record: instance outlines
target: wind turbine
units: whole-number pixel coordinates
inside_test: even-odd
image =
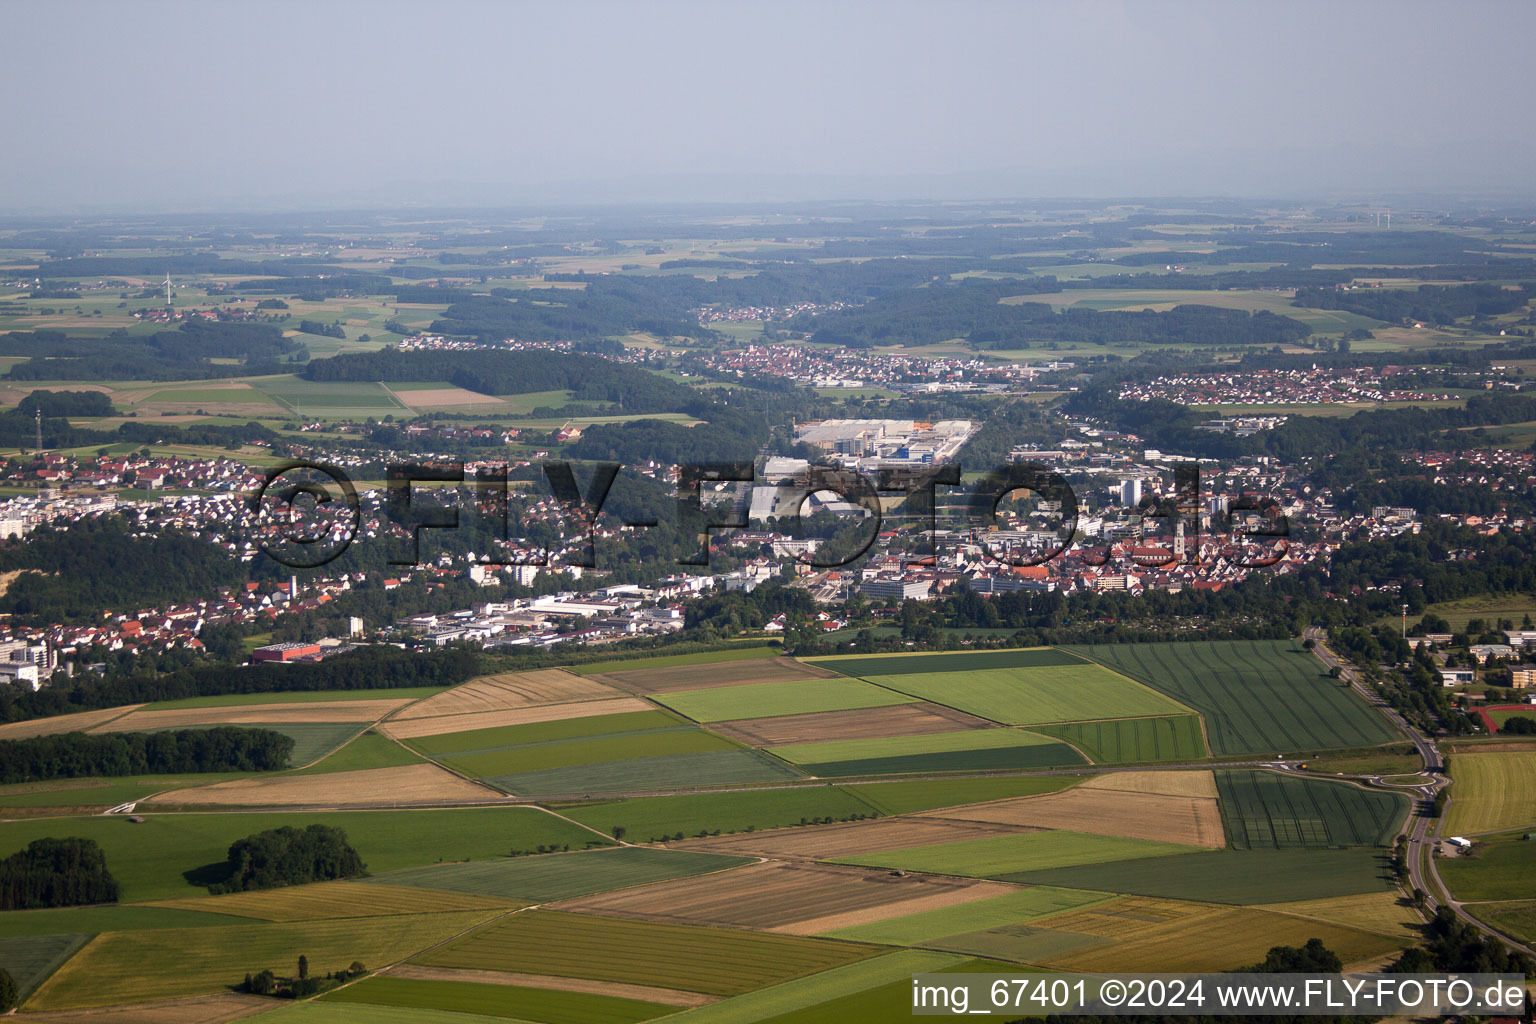
[[[168,308],[172,305],[172,284],[168,269],[167,270],[164,283],[166,292],[166,304]]]

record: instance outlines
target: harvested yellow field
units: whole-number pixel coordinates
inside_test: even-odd
[[[146,905],[202,911],[275,922],[286,922],[482,910],[511,910],[528,904],[484,896],[345,881],[338,881],[260,891],[156,901]]]
[[[0,740],[15,740],[54,735],[76,731],[89,731],[135,710],[143,705],[130,706],[88,711],[0,725]]]
[[[1210,798],[1166,795],[1153,792],[1133,792],[1079,787],[1054,794],[1012,798],[927,812],[923,817],[1067,830],[1102,835],[1170,842],[1212,849],[1225,848],[1226,842],[1218,801]]]
[[[284,807],[388,806],[417,803],[468,801],[484,801],[498,797],[497,793],[456,776],[433,764],[416,764],[403,766],[324,774],[234,780],[203,787],[176,790],[158,795],[145,802],[168,805],[194,805]]]
[[[788,828],[671,843],[672,848],[700,850],[736,855],[758,855],[811,860],[852,856],[917,846],[934,845],[1025,831],[1021,828],[967,821],[948,821],[931,818],[901,817],[854,823]]]
[[[269,997],[226,993],[81,1010],[27,1013],[24,1020],[41,1024],[225,1024],[271,1009],[272,1001]]]
[[[1411,939],[1418,934],[1417,927],[1423,923],[1423,918],[1408,901],[1394,891],[1352,895],[1323,899],[1264,905],[1254,908],[1279,913],[1283,913]]]
[[[557,669],[504,673],[478,678],[414,704],[402,711],[398,717],[400,721],[448,715],[460,715],[571,701],[623,697],[623,693],[599,681]]]
[[[1496,831],[1536,824],[1536,751],[1509,750],[1487,753],[1457,753],[1450,758],[1450,771],[1454,784],[1449,791],[1450,801],[1442,834],[1460,835]]]
[[[1218,799],[1219,795],[1213,772],[1208,770],[1174,771],[1157,771],[1114,772],[1096,776],[1083,783],[1080,788],[1201,798]]]
[[[810,936],[858,926],[898,917],[970,903],[1019,891],[1018,887],[997,882],[979,882],[973,885],[933,893],[898,902],[883,904],[867,908],[825,915],[768,929],[777,933]]]
[[[365,723],[375,721],[407,704],[407,698],[258,704],[221,707],[138,710],[106,722],[88,731],[100,733],[230,724],[339,723]]]
[[[1339,955],[1346,967],[1382,956],[1405,945],[1405,941],[1358,929],[1253,909],[1134,898],[1124,898],[1046,919],[1051,930],[1104,937],[1107,943],[1042,960],[1044,965],[1059,969],[1090,972],[1130,972],[1227,971],[1259,963],[1273,946],[1282,945],[1301,946],[1314,936]]]
[[[407,739],[484,729],[615,714],[639,712],[654,710],[655,706],[639,698],[625,697],[620,699],[587,701],[424,718],[392,719],[381,724],[379,730],[396,739]]]

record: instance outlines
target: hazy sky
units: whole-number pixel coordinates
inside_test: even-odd
[[[1411,190],[1534,191],[1536,71],[1528,55],[1536,3],[1197,2],[903,3],[679,3],[227,2],[9,2],[0,6],[6,30],[0,209],[181,208],[250,205],[799,198],[1371,193]]]

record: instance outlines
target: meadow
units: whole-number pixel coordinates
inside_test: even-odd
[[[1057,648],[1030,648],[1025,649],[990,652],[916,652],[909,654],[874,656],[852,655],[805,659],[807,663],[831,669],[848,676],[861,677],[909,674],[952,673],[1008,669],[1080,666],[1082,659]]]
[[[1454,784],[1449,791],[1450,799],[1443,828],[1446,834],[1456,835],[1485,833],[1525,825],[1536,825],[1536,751],[1499,751],[1483,753],[1458,753],[1451,757],[1449,767]]]
[[[689,837],[705,832],[729,833],[805,824],[826,818],[842,820],[858,816],[873,816],[885,810],[877,800],[861,798],[857,793],[866,787],[844,788],[822,785],[767,789],[749,792],[731,792],[661,796],[557,807],[560,814],[610,835],[614,828],[624,828],[627,841],[642,842],[666,838],[679,833]]]
[[[505,857],[510,850],[531,850],[540,845],[582,848],[604,840],[577,825],[530,807],[456,810],[300,813],[148,814],[140,825],[119,817],[57,818],[0,822],[0,856],[5,856],[41,837],[67,835],[93,839],[101,845],[110,871],[122,886],[122,899],[127,902],[201,895],[210,866],[225,862],[228,848],[233,841],[263,830],[289,825],[301,828],[316,822],[341,828],[373,873],[445,861]]]
[[[320,997],[323,1003],[346,1003],[503,1017],[542,1024],[632,1024],[676,1011],[676,1007],[609,995],[469,982],[372,977]]]
[[[376,732],[369,730],[295,774],[325,774],[409,765],[422,763],[423,759],[407,748]]]
[[[1379,745],[1398,738],[1390,726],[1340,681],[1329,678],[1318,661],[1292,641],[1219,641],[1198,643],[1122,644],[1067,648],[1167,694],[1202,713],[1212,752],[1217,755],[1259,754],[1269,756],[1279,753]]]
[[[1216,778],[1230,845],[1234,849],[1313,847],[1390,846],[1410,808],[1408,796],[1346,784],[1253,770],[1247,771],[1217,771]]]
[[[656,694],[653,699],[687,717],[702,723],[887,706],[909,702],[911,697],[856,679],[835,678],[824,680],[790,680],[717,687]]]
[[[770,752],[819,777],[858,776],[939,771],[980,770],[1075,765],[1085,763],[1082,757],[1066,745],[1036,734],[1019,730],[992,729],[984,730],[801,744],[771,748]]]
[[[544,796],[569,798],[580,795],[641,793],[674,789],[753,783],[783,782],[803,778],[802,772],[759,751],[736,748],[724,750],[642,757],[619,761],[595,762],[509,775],[487,777],[483,781],[515,796]]]
[[[1096,764],[1122,764],[1164,761],[1193,761],[1205,758],[1208,754],[1199,716],[1188,714],[1151,718],[1128,718],[1034,726],[1033,731],[1062,740],[1081,751]]]
[[[1522,839],[1523,831],[1482,838],[1475,843],[1470,855],[1439,859],[1438,864],[1440,876],[1452,895],[1460,901],[1495,901],[1527,898],[1536,888],[1536,841]]]
[[[704,853],[636,847],[624,847],[538,857],[439,865],[398,871],[372,879],[381,885],[415,887],[543,903],[723,870],[751,863],[751,859]]]
[[[1189,709],[1147,687],[1095,665],[1081,664],[1024,668],[970,669],[955,671],[862,676],[866,681],[1005,724],[1020,725],[1070,722],[1104,718],[1107,712],[1116,717],[1133,718],[1187,713]]]
[[[965,876],[1011,880],[1020,873],[1084,865],[1099,865],[1144,858],[1160,858],[1188,852],[1188,846],[1065,831],[1047,830],[887,851],[858,857],[836,858],[833,862]]]
[[[518,913],[415,958],[414,963],[432,966],[511,971],[639,984],[719,995],[738,993],[870,957],[877,948],[858,944],[703,927],[624,920],[543,910]]]
[[[1389,890],[1393,884],[1387,857],[1383,851],[1361,848],[1317,850],[1309,849],[1181,852],[1177,855],[1052,869],[1021,870],[1005,877],[1007,881],[1241,905],[1318,899]]]

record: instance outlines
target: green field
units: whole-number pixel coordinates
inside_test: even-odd
[[[421,763],[425,760],[388,737],[369,730],[316,763],[294,774],[318,774],[392,767]]]
[[[1394,885],[1386,853],[1378,850],[1354,848],[1338,850],[1300,850],[1209,851],[1154,858],[1044,870],[1027,870],[1010,875],[1006,880],[1014,882],[1243,905],[1309,900],[1388,890]]]
[[[410,741],[413,747],[433,757],[500,750],[615,734],[631,734],[692,727],[664,711],[642,711],[615,715],[602,715],[531,724],[480,729],[417,738]]]
[[[1526,832],[1513,832],[1482,839],[1475,843],[1470,855],[1439,859],[1438,866],[1441,878],[1453,896],[1462,901],[1482,901],[1524,899],[1536,890],[1536,840],[1520,839]]]
[[[1097,903],[1112,898],[1111,894],[1040,886],[981,900],[841,929],[826,934],[830,937],[892,945],[917,945],[964,933],[1006,926]]]
[[[476,1014],[549,1024],[630,1024],[677,1011],[671,1006],[612,996],[544,989],[464,982],[418,980],[387,977],[372,977],[320,997],[324,1001]]]
[[[91,938],[89,934],[74,933],[0,937],[0,962],[16,984],[19,1000],[24,1001],[31,992],[58,969],[81,947]]]
[[[1159,858],[1188,852],[1189,846],[1127,838],[1048,830],[893,850],[854,857],[832,859],[833,863],[851,864],[972,877],[1009,878],[1021,873],[1082,865],[1096,865],[1145,858]]]
[[[228,926],[239,924],[242,918],[225,914],[175,908],[138,906],[118,904],[97,906],[7,911],[0,914],[0,938],[8,938],[69,933],[91,934],[107,931],[117,931]]]
[[[301,828],[314,823],[341,827],[373,873],[440,862],[505,856],[512,849],[527,850],[543,845],[582,847],[601,840],[583,828],[532,808],[305,813],[148,814],[143,824],[134,824],[121,817],[54,818],[0,822],[0,858],[21,849],[34,839],[52,836],[75,836],[97,840],[104,850],[107,866],[121,885],[124,902],[202,895],[208,881],[196,882],[182,876],[185,871],[197,879],[206,878],[208,866],[225,862],[229,844],[250,834],[287,825]]]
[[[1001,729],[986,729],[947,733],[798,744],[772,748],[770,753],[796,764],[817,777],[855,776],[961,770],[987,770],[1084,764],[1083,758],[1066,745],[1028,731]]]
[[[1269,771],[1216,771],[1222,814],[1230,847],[1238,850],[1367,846],[1390,846],[1409,810],[1410,801],[1405,795],[1366,789],[1354,785],[1285,775]]]
[[[491,779],[577,766],[676,755],[741,751],[739,744],[693,726],[672,723],[667,728],[597,736],[579,740],[558,741],[436,757],[445,766],[471,777]]]
[[[1512,937],[1529,944],[1536,942],[1536,900],[1473,904],[1466,908],[1473,915]]]
[[[288,1005],[264,1013],[265,1024],[375,1024],[502,1024],[507,1018],[439,1010],[426,1010],[404,1007],[386,1007],[377,1005],[336,1002],[307,1001]]]
[[[114,778],[90,778],[14,784],[0,787],[0,817],[5,808],[60,808],[71,814],[82,813],[84,809],[96,807],[105,808],[140,799],[158,792],[249,777],[247,773],[212,773],[197,775],[151,775]]]
[[[1063,740],[1080,750],[1097,764],[1113,764],[1197,760],[1208,756],[1199,716],[1187,714],[1166,717],[1117,719],[1036,726],[1033,731]]]
[[[423,965],[532,973],[639,984],[719,995],[735,994],[866,958],[875,952],[875,947],[824,940],[683,925],[651,923],[549,911],[529,911],[512,915],[472,934],[415,958]]]
[[[354,961],[375,965],[391,963],[442,941],[497,915],[494,910],[279,924],[246,923],[238,927],[177,929],[100,934],[43,985],[27,1005],[32,1010],[75,1008],[222,991],[240,982],[246,972],[270,968],[281,974],[290,973],[297,953],[303,951],[318,974],[341,969]],[[145,964],[174,965],[174,969],[145,971]]]
[[[453,891],[543,903],[636,885],[718,871],[751,863],[752,859],[704,853],[634,847],[435,866],[405,870],[376,878],[378,883]]]
[[[645,757],[619,761],[599,762],[500,776],[485,777],[484,781],[508,793],[519,796],[576,796],[587,794],[628,793],[746,783],[786,781],[803,777],[795,769],[755,750],[734,748],[709,752]]]
[[[902,654],[871,657],[863,656],[846,656],[804,659],[807,663],[834,670],[848,676],[857,677],[983,671],[1017,668],[1080,666],[1083,660],[1057,648],[1033,648],[1018,650],[956,653],[948,652]]]
[[[1398,738],[1388,724],[1340,681],[1329,678],[1318,660],[1290,641],[1217,641],[1209,642],[1142,644],[1111,644],[1068,648],[1178,699],[1203,714],[1211,749],[1217,755],[1259,754],[1271,756],[1278,753],[1378,745]]]
[[[1364,775],[1414,774],[1422,769],[1423,761],[1411,743],[1400,743],[1369,750],[1347,752],[1308,759],[1307,768],[1312,771]]]
[[[829,1001],[853,1002],[852,1015],[830,1018],[840,1023],[851,1021],[891,1021],[899,1018],[873,1012],[868,992],[899,983],[906,998],[905,1010],[910,1010],[910,977],[916,973],[939,972],[965,963],[967,958],[933,951],[904,950],[836,968],[816,975],[771,986],[722,1002],[689,1010],[671,1019],[680,1024],[757,1024],[764,1021],[801,1021],[806,1010],[816,1015]]]
[[[949,806],[1056,792],[1082,781],[1081,777],[1059,775],[1053,776],[915,780],[910,781],[865,783],[843,786],[844,790],[888,815],[903,814]]]
[[[653,694],[652,699],[696,721],[705,723],[753,718],[879,707],[911,702],[912,698],[857,679],[829,678],[760,683]]]
[[[349,418],[370,415],[400,415],[406,411],[406,406],[394,398],[382,384],[368,382],[344,382],[310,381],[294,375],[250,378],[250,383],[273,400],[307,418]]]
[[[1445,834],[1457,835],[1482,833],[1526,825],[1536,826],[1536,751],[1494,751],[1483,753],[1457,753],[1448,760],[1454,785],[1449,790],[1449,804],[1443,829]]]
[[[923,673],[907,672],[895,675],[867,675],[867,681],[1002,723],[1019,725],[1069,722],[1103,718],[1108,714],[1118,717],[1146,717],[1188,713],[1188,709],[1147,687],[1095,665],[1079,664],[1025,668],[976,669]]]
[[[287,722],[275,724],[251,724],[244,727],[270,729],[291,737],[296,741],[288,763],[296,767],[306,765],[319,760],[339,748],[357,735],[364,726],[362,722],[342,723],[298,723]]]
[[[282,703],[307,703],[358,700],[397,699],[421,699],[444,691],[445,687],[410,687],[412,688],[303,691],[287,691],[207,696],[155,702],[145,705],[145,710],[240,706]]]
[[[751,791],[650,797],[558,808],[561,814],[610,835],[615,826],[624,827],[628,842],[654,841],[680,834],[691,837],[702,832],[736,832],[798,825],[825,818],[844,820],[855,816],[874,817],[883,810],[874,801],[862,799],[856,792],[870,787],[801,786]]]

